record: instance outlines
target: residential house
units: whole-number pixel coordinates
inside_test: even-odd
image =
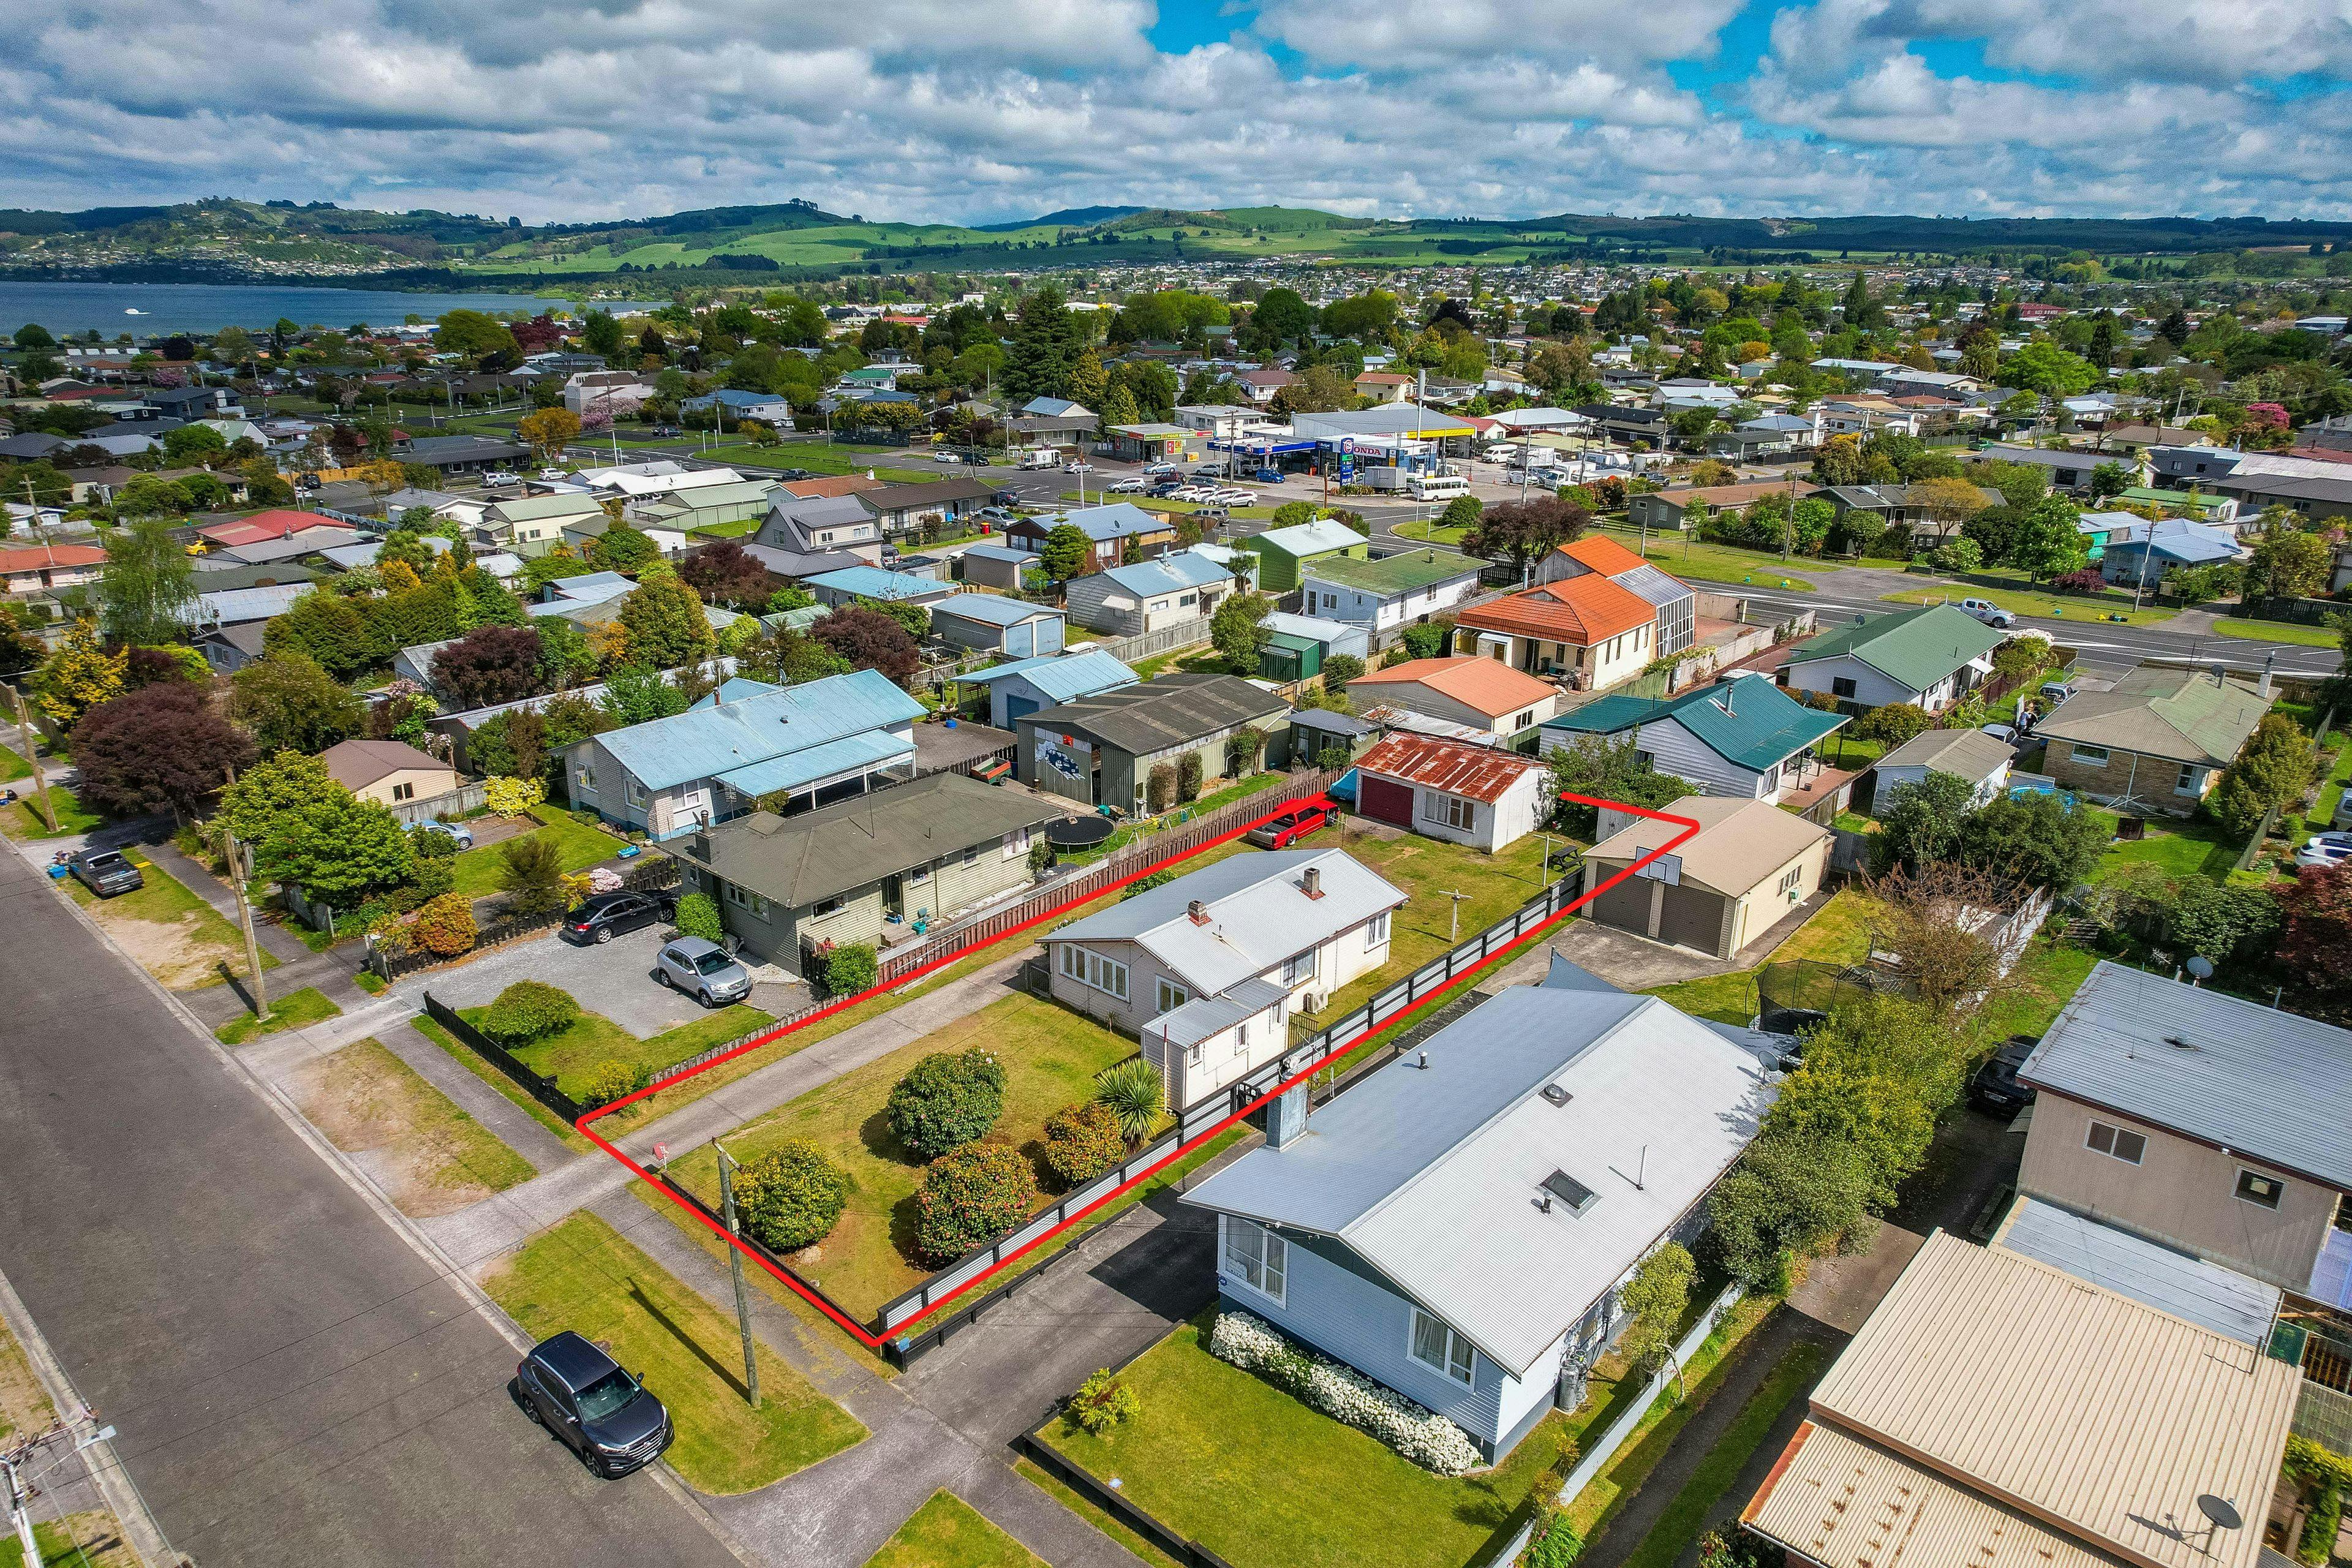
[[[721,923],[752,959],[799,975],[836,945],[865,943],[885,948],[1029,886],[1031,834],[1065,814],[1032,794],[993,787],[961,774],[942,772],[786,817],[763,810],[669,841],[663,850],[680,863],[684,890],[704,892],[718,904]]]
[[[567,379],[562,393],[563,405],[577,416],[594,410],[604,412],[615,419],[635,416],[655,392],[653,384],[633,371],[593,370],[575,373]]]
[[[931,604],[931,634],[956,647],[1015,659],[1058,653],[1065,644],[1065,617],[1061,610],[995,595],[960,591]]]
[[[2347,1305],[2352,1237],[2336,1221],[2352,1183],[2352,1031],[2102,959],[2019,1069],[2019,1079],[2037,1091],[2017,1187],[2026,1194],[2336,1307]]]
[[[1580,690],[1601,690],[1638,675],[1652,661],[1657,607],[1645,597],[1595,572],[1538,585],[1472,606],[1458,616],[1455,643],[1462,651],[1527,672],[1564,679]]]
[[[945,532],[964,517],[992,503],[996,487],[975,479],[955,478],[912,483],[892,484],[853,491],[851,499],[875,519],[886,539]]]
[[[683,414],[716,413],[723,429],[725,420],[756,420],[786,429],[792,428],[793,416],[789,402],[781,395],[723,387],[705,395],[687,398],[678,405]]]
[[[1780,674],[1783,683],[1797,690],[1827,694],[1838,700],[1843,711],[1857,713],[1885,704],[1910,704],[1937,713],[1973,689],[1991,671],[1990,654],[2006,637],[1949,604],[1880,615],[1865,615],[1857,624],[1822,633],[1796,646]]]
[[[1490,658],[1460,656],[1409,660],[1360,675],[1349,687],[1357,703],[1404,709],[1461,725],[1481,744],[1507,748],[1528,743],[1535,728],[1553,717],[1563,697],[1559,687]]]
[[[1649,602],[1656,610],[1652,658],[1671,658],[1689,647],[1696,639],[1696,597],[1694,590],[1613,539],[1595,531],[1559,546],[1535,565],[1534,582],[1548,584],[1590,574],[1604,577]]]
[[[837,607],[864,599],[929,605],[957,595],[961,591],[957,584],[911,574],[895,572],[860,564],[824,573],[807,578],[804,584],[823,606]]]
[[[1370,558],[1370,539],[1336,521],[1326,519],[1284,528],[1272,529],[1243,540],[1240,545],[1258,558],[1257,584],[1264,592],[1285,595],[1298,587],[1303,564],[1338,555],[1362,561]]]
[[[964,685],[984,688],[990,697],[990,724],[998,729],[1012,729],[1024,715],[1137,683],[1139,679],[1132,669],[1101,648],[1092,647],[1019,659],[955,678]]]
[[[1174,411],[1175,422],[1187,431],[1206,437],[1213,443],[1229,443],[1240,437],[1246,428],[1260,422],[1265,417],[1259,409],[1229,405],[1179,405]]]
[[[1403,891],[1339,849],[1297,849],[1230,858],[1052,931],[1043,941],[1054,998],[1142,1041],[1144,1057],[1160,1069],[1168,1104],[1178,1110],[1195,1105],[1288,1047],[1287,1013],[1296,1006],[1312,1012],[1348,983],[1381,966],[1389,956],[1391,915],[1407,901]]]
[[[887,483],[868,473],[814,477],[806,479],[782,481],[774,489],[793,498],[803,500],[835,498],[882,488]]]
[[[1370,400],[1376,405],[1400,404],[1405,401],[1414,384],[1414,378],[1409,375],[1389,372],[1368,371],[1355,377],[1353,384],[1357,395]]]
[[[1819,493],[1830,502],[1850,535],[1881,532],[1896,523],[1909,526],[1914,548],[1930,548],[1952,537],[1966,519],[1958,512],[1941,510],[1935,503],[1938,492],[1926,485],[1898,484],[1829,487]],[[1978,487],[1977,499],[1988,507],[2005,504],[2000,491]],[[1857,523],[1844,521],[1853,513],[1863,513],[1864,521]]]
[[[1193,1186],[1181,1201],[1216,1215],[1216,1278],[1223,1308],[1245,1311],[1458,1425],[1489,1460],[1501,1460],[1552,1407],[1575,1407],[1622,1318],[1617,1295],[1640,1262],[1667,1240],[1695,1241],[1708,1193],[1752,1140],[1775,1088],[1759,1057],[1655,997],[1547,986],[1507,988],[1308,1116],[1301,1089],[1270,1107],[1267,1143]]]
[[[2046,746],[2043,771],[2062,786],[2135,814],[2191,815],[2245,744],[2271,705],[2266,696],[2220,670],[2170,669],[2149,666],[2133,669],[2106,691],[2079,689],[2058,704],[2036,727]]]
[[[2118,506],[2154,509],[2164,516],[2186,517],[2210,526],[2234,528],[2242,522],[2241,504],[2236,497],[2134,486],[2111,499]]]
[[[1884,754],[1875,765],[1874,807],[1883,810],[1900,786],[1923,784],[1930,773],[1951,774],[1969,785],[1969,810],[1994,800],[2006,788],[2014,758],[2012,744],[1974,729],[1927,730]]]
[[[80,586],[96,581],[106,561],[106,550],[95,544],[41,544],[0,549],[0,583],[5,583],[5,593],[13,597],[51,593],[57,589]]]
[[[264,566],[324,557],[326,551],[361,543],[367,537],[352,528],[337,526],[308,529],[280,537],[257,539],[247,542],[216,547],[211,552],[210,559],[252,566]]]
[[[599,502],[585,492],[573,492],[520,497],[495,501],[486,510],[475,535],[481,542],[530,558],[545,555],[562,542],[567,528],[586,523],[599,532],[610,520]]]
[[[1124,638],[1192,621],[1206,619],[1238,584],[1229,571],[1215,562],[1190,552],[1175,552],[1153,560],[1116,566],[1072,580],[1066,586],[1066,600],[1071,619],[1090,629]]]
[[[1572,411],[1587,419],[1605,438],[1622,443],[1644,442],[1654,447],[1662,446],[1672,436],[1668,413],[1662,408],[1613,404],[1579,405]],[[1647,380],[1641,373],[1620,372],[1617,376],[1637,385]]]
[[[782,799],[791,814],[858,795],[911,767],[915,756],[912,722],[925,712],[922,705],[877,671],[866,670],[820,679],[592,736],[567,749],[564,771],[572,804],[660,840],[747,814],[764,797]]]
[[[1494,853],[1538,828],[1552,814],[1548,763],[1488,747],[1398,732],[1388,735],[1358,758],[1357,809],[1363,816],[1415,831],[1431,837]]]
[[[2139,520],[2106,531],[2099,567],[2107,583],[2137,588],[2152,588],[2160,584],[2168,572],[2223,564],[2237,559],[2241,552],[2235,534],[2226,528],[2213,528],[2177,517],[2150,521]]]
[[[1584,869],[1585,915],[1597,923],[1728,961],[1813,897],[1827,869],[1831,831],[1761,800],[1690,795],[1661,809],[1666,814],[1699,823],[1699,831],[1677,847],[1605,891],[1600,886],[1686,831],[1681,824],[1603,809],[1598,827],[1602,836],[1586,855]]]
[[[1150,774],[1160,764],[1180,772],[1185,756],[1197,756],[1202,781],[1225,777],[1237,764],[1251,769],[1265,737],[1285,732],[1289,708],[1281,699],[1244,679],[1227,675],[1188,673],[1169,674],[1150,682],[1108,689],[1018,717],[1015,772],[1022,784],[1089,805],[1107,805],[1133,816],[1146,814]],[[1281,756],[1267,756],[1269,765],[1280,765]]]
[[[1022,517],[1003,525],[1006,544],[1041,552],[1053,529],[1066,523],[1076,527],[1087,537],[1091,555],[1079,573],[1097,572],[1122,563],[1130,550],[1139,555],[1160,553],[1173,546],[1177,531],[1172,519],[1122,501],[1055,513]]]
[[[1284,682],[1309,679],[1322,676],[1325,660],[1337,655],[1369,659],[1369,633],[1364,627],[1317,617],[1272,611],[1260,624],[1267,635],[1260,652],[1258,672],[1262,679]]]
[[[1341,554],[1319,556],[1301,563],[1299,612],[1364,627],[1375,647],[1386,647],[1408,626],[1423,624],[1451,610],[1475,593],[1483,563],[1461,553],[1432,547],[1373,559],[1359,559]]]
[[[474,436],[455,435],[416,437],[399,454],[403,464],[420,464],[438,469],[445,476],[457,473],[479,473],[523,462],[532,457],[532,448],[520,443]]]
[[[2062,1268],[2008,1246],[1982,1247],[1940,1230],[1931,1234],[1810,1394],[1806,1413],[1739,1518],[1746,1531],[1785,1550],[1792,1568],[1886,1568],[1890,1563],[2001,1568],[2256,1568],[2280,1559],[2263,1545],[2301,1382],[2294,1365],[2265,1354],[2266,1321],[2250,1342],[2243,1321],[2252,1305],[2233,1287],[2156,1249],[2130,1259],[2112,1284],[2075,1252]]]
[[[644,533],[661,557],[670,560],[683,553],[688,544],[687,533],[672,522],[659,520],[643,510],[645,503],[639,503],[635,515],[625,519],[626,524]],[[615,524],[611,517],[600,509],[594,514],[581,516],[562,522],[560,530],[562,545],[583,559],[587,557],[598,539]]]
[[[1693,503],[1704,503],[1711,511],[1743,510],[1754,502],[1768,496],[1792,502],[1814,494],[1817,488],[1810,483],[1781,480],[1672,489],[1632,496],[1628,501],[1628,521],[1637,528],[1680,530]]]
[[[2237,502],[2241,515],[2258,513],[2273,506],[2283,507],[2301,516],[2315,520],[2352,518],[2352,472],[2345,472],[2341,463],[2326,463],[2339,472],[2317,475],[2295,475],[2247,471],[2246,467],[2213,481],[2215,489],[2224,498]]]
[[[1089,426],[1099,418],[1098,412],[1087,409],[1072,400],[1041,395],[1031,399],[1020,411],[1024,417],[1086,421]]]
[[[1681,778],[1706,795],[1776,803],[1801,782],[1809,752],[1849,721],[1844,716],[1814,709],[1794,700],[1768,679],[1736,675],[1662,700],[1622,695],[1604,696],[1560,714],[1541,727],[1538,754],[1569,748],[1582,735],[1634,736],[1637,758],[1660,773]]]
[[[269,509],[231,521],[200,526],[196,531],[198,539],[211,547],[223,549],[286,538],[318,529],[339,530],[341,526],[334,520],[316,512],[285,509]]]
[[[451,764],[404,742],[389,740],[352,739],[338,742],[319,755],[331,778],[362,800],[391,805],[419,800],[428,800],[457,791],[464,779]]]
[[[772,493],[767,517],[744,547],[758,547],[762,563],[780,575],[802,578],[856,563],[878,567],[883,558],[880,522],[851,495],[805,499]]]
[[[2054,489],[2073,491],[2088,490],[2095,468],[2105,465],[2116,465],[2126,469],[2134,484],[2147,482],[2148,467],[2143,458],[2132,454],[1994,444],[1983,447],[1975,455],[1979,460],[2009,462],[2044,468]]]
[[[1296,384],[1299,378],[1290,372],[1276,368],[1261,368],[1243,372],[1233,378],[1244,395],[1254,405],[1261,408],[1269,405],[1281,389]]]

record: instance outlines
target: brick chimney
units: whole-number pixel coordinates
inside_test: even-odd
[[[1197,926],[1203,926],[1210,923],[1210,916],[1204,902],[1197,899],[1189,901],[1187,912],[1192,922]]]
[[[1320,868],[1310,865],[1304,870],[1300,886],[1305,895],[1309,900],[1316,900],[1325,896],[1320,882]]]

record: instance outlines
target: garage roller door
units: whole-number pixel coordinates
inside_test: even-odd
[[[1640,935],[1647,935],[1653,883],[1637,876],[1600,893],[1589,907],[1592,916],[1598,922]],[[1599,867],[1603,880],[1621,868],[1605,865]]]
[[[1666,887],[1659,932],[1662,941],[1717,956],[1726,901],[1720,895],[1686,885]]]
[[[1409,785],[1360,773],[1359,807],[1362,815],[1370,818],[1405,827],[1411,827],[1414,792]]]

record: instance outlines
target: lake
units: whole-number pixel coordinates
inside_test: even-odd
[[[376,326],[396,325],[411,313],[430,320],[456,308],[494,311],[583,310],[568,300],[501,293],[421,293],[340,288],[240,285],[0,280],[0,336],[35,321],[60,338],[96,329],[110,340],[123,331],[142,337],[176,332],[208,333],[228,325],[267,330],[282,318],[341,330],[362,322]]]

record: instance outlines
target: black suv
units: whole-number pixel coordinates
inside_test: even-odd
[[[656,1460],[674,1440],[674,1428],[664,1405],[609,1355],[572,1331],[567,1331],[539,1343],[519,1365],[516,1393],[529,1416],[574,1450],[590,1468],[606,1479],[623,1477]]]
[[[2037,1037],[2013,1036],[1979,1067],[1969,1086],[1969,1100],[1979,1109],[1995,1116],[2012,1117],[2034,1101],[2037,1091],[2019,1081],[2018,1072],[2039,1041]]]
[[[591,896],[566,916],[559,934],[576,944],[609,942],[614,936],[673,919],[677,901],[674,893],[625,890]]]

